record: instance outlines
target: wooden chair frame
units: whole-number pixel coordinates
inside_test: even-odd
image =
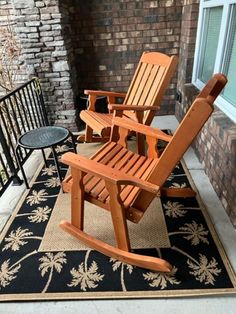
[[[154,198],[161,194],[178,197],[188,197],[196,194],[190,189],[163,189],[163,185],[181,158],[214,110],[213,102],[228,80],[221,74],[216,74],[209,82],[193,103],[186,114],[173,136],[166,134],[160,130],[140,124],[127,118],[114,117],[113,126],[119,128],[119,140],[113,138],[89,159],[70,152],[63,155],[62,161],[71,167],[71,175],[66,178],[63,185],[64,191],[71,192],[71,222],[62,221],[60,226],[65,230],[89,246],[120,261],[156,271],[170,272],[172,268],[168,262],[159,258],[132,253],[127,226],[127,219],[137,224]],[[86,200],[110,211],[113,224],[117,247],[112,246],[84,232],[84,200]],[[140,133],[146,137],[147,147],[146,157],[131,151],[127,147],[127,140],[130,130]],[[165,141],[167,144],[163,152],[158,152],[157,145],[159,140]]]
[[[89,105],[87,110],[81,111],[80,116],[82,120],[86,123],[86,128],[85,135],[79,136],[79,140],[87,142],[108,141],[110,136],[113,116],[123,116],[128,117],[138,122],[146,125],[150,125],[157,110],[160,109],[160,105],[164,94],[172,77],[177,65],[177,56],[172,56],[170,57],[164,54],[156,52],[144,52],[142,55],[128,90],[127,93],[121,93],[96,90],[85,90],[84,93],[88,95],[88,101]],[[99,113],[95,111],[95,104],[98,96],[106,96],[107,98],[109,113]],[[116,104],[116,98],[124,98],[123,104]],[[143,148],[142,138],[137,140],[141,151]],[[94,136],[93,132],[95,132],[100,136]]]

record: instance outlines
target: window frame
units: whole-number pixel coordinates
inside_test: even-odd
[[[193,73],[192,80],[192,84],[196,86],[198,89],[202,89],[206,85],[198,77],[200,65],[202,49],[204,45],[203,41],[206,34],[203,33],[204,29],[204,25],[205,11],[204,9],[216,7],[223,7],[219,39],[217,49],[216,58],[214,66],[214,73],[220,72],[224,73],[224,62],[226,55],[226,49],[223,49],[229,45],[227,43],[229,35],[229,30],[228,26],[230,21],[233,17],[231,5],[236,5],[236,0],[200,0],[199,13],[196,42],[194,58]],[[220,96],[215,100],[215,105],[222,111],[232,120],[236,123],[236,105],[233,105],[221,96]]]

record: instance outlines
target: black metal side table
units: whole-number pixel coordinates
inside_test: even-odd
[[[60,144],[70,137],[71,137],[74,151],[76,154],[76,147],[74,139],[72,133],[67,129],[63,127],[47,126],[44,127],[40,127],[36,129],[31,130],[22,135],[18,140],[15,151],[18,164],[23,176],[24,181],[27,189],[29,189],[29,185],[22,165],[20,161],[19,149],[20,147],[31,150],[35,150],[42,149],[43,159],[47,168],[47,163],[45,155],[44,150],[45,149],[50,147],[52,151],[57,171],[61,183],[62,179],[59,165],[56,152],[55,150],[55,146]]]

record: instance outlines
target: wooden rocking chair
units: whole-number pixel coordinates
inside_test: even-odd
[[[227,81],[226,76],[217,73],[208,83],[189,109],[173,136],[165,134],[161,130],[140,124],[127,118],[114,117],[113,125],[119,128],[119,138],[116,142],[112,139],[89,159],[70,152],[63,155],[62,161],[71,167],[71,175],[66,178],[63,185],[64,191],[71,192],[71,222],[62,221],[60,226],[65,230],[89,246],[103,253],[120,261],[156,271],[170,272],[172,268],[168,262],[160,258],[140,255],[130,252],[131,249],[127,225],[127,219],[135,223],[139,222],[149,205],[156,196],[161,194],[178,197],[186,197],[195,195],[194,191],[189,188],[177,189],[162,189],[163,185],[172,171],[214,110],[213,103],[216,97],[220,93]],[[88,234],[83,231],[84,204],[85,200],[110,211],[117,244],[117,248],[110,245]],[[127,137],[131,129],[146,136],[147,147],[147,155],[143,156],[127,149]],[[157,150],[157,140],[167,141],[167,145],[161,155]]]
[[[156,52],[144,52],[137,67],[136,71],[129,87],[127,94],[123,93],[111,92],[97,90],[85,90],[84,93],[88,95],[88,101],[89,105],[87,110],[81,111],[80,116],[82,120],[86,123],[86,128],[85,135],[79,136],[79,141],[91,142],[104,141],[108,141],[109,140],[113,116],[125,116],[146,125],[150,125],[156,112],[160,107],[161,101],[164,93],[172,77],[177,65],[177,57],[175,56],[170,57],[164,54]],[[109,113],[99,113],[95,111],[95,105],[97,96],[103,96],[107,96]],[[117,97],[120,98],[124,98],[123,105],[115,105],[115,101]],[[93,136],[93,131],[95,131],[99,136]]]

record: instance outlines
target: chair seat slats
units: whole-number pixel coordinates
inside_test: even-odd
[[[116,169],[129,174],[142,178],[146,179],[152,169],[153,159],[148,158],[137,154],[128,150],[120,145],[108,145],[105,147],[106,153],[102,151],[96,155],[93,159],[109,166]],[[104,181],[94,176],[90,175],[86,175],[84,178],[85,190],[90,196],[104,203],[109,201],[109,195],[105,185]],[[139,189],[132,186],[122,186],[121,199],[124,201],[125,207],[129,207],[135,197],[139,191]]]
[[[87,124],[91,124],[92,123],[94,130],[99,134],[101,134],[102,132],[103,136],[108,135],[109,134],[112,122],[112,114],[103,114],[96,112],[87,110],[83,110],[80,114],[81,119]]]
[[[117,145],[118,146],[115,146],[113,150],[108,154],[100,160],[100,163],[105,165],[109,164],[109,161],[116,157],[118,157],[117,156],[122,148],[121,147]],[[89,181],[86,179],[88,179],[87,176],[89,175],[85,176],[86,184],[86,188],[90,191],[92,189],[98,184],[99,180],[98,178],[91,176],[89,177]]]

